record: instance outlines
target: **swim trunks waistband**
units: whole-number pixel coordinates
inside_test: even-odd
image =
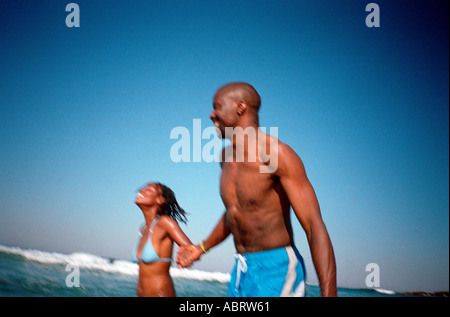
[[[235,266],[232,272],[227,296],[259,297],[300,296],[304,296],[305,290],[305,270],[303,260],[295,245],[253,253],[236,254],[236,261]]]

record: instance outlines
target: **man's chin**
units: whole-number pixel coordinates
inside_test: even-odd
[[[218,138],[221,139],[225,139],[225,133],[223,131],[222,132],[220,128],[216,127],[215,130],[216,128],[216,133]]]

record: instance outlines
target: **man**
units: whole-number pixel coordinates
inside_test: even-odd
[[[336,268],[334,254],[331,242],[321,215],[319,205],[313,188],[308,179],[301,159],[291,148],[274,137],[262,132],[259,126],[258,111],[261,103],[259,94],[251,85],[244,83],[232,83],[220,88],[214,96],[213,107],[210,117],[218,131],[218,135],[230,139],[232,145],[222,152],[220,191],[226,210],[208,238],[197,246],[179,249],[177,261],[180,267],[189,266],[203,254],[226,239],[231,233],[234,239],[237,255],[228,290],[228,296],[242,296],[246,297],[263,296],[303,296],[305,289],[305,272],[302,258],[294,245],[290,216],[290,206],[306,233],[314,264],[319,280],[322,296],[336,296]]]

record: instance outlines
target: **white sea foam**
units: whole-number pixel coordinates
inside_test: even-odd
[[[393,295],[397,293],[393,292],[395,291],[389,290],[378,288],[374,288],[375,291],[379,293],[389,295]]]
[[[175,278],[182,278],[198,280],[207,281],[217,281],[223,283],[228,283],[230,280],[230,274],[226,273],[216,272],[209,272],[197,270],[189,269],[180,269],[172,267],[170,269],[170,274]]]
[[[86,269],[99,270],[110,273],[116,273],[128,275],[138,275],[138,265],[129,261],[121,260],[112,260],[86,253],[81,252],[69,254],[65,254],[54,252],[48,252],[37,250],[27,249],[23,249],[16,247],[9,247],[0,245],[0,252],[20,255],[30,261],[49,264],[61,264],[65,265],[69,264],[73,266]],[[214,281],[226,283],[230,280],[230,275],[226,273],[216,272],[209,272],[197,270],[181,269],[170,267],[170,274],[175,278],[181,278],[206,281]]]

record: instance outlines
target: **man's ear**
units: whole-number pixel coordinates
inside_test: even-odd
[[[237,112],[238,116],[240,116],[245,113],[245,112],[247,109],[247,103],[246,105],[245,101],[239,101],[237,104]]]

